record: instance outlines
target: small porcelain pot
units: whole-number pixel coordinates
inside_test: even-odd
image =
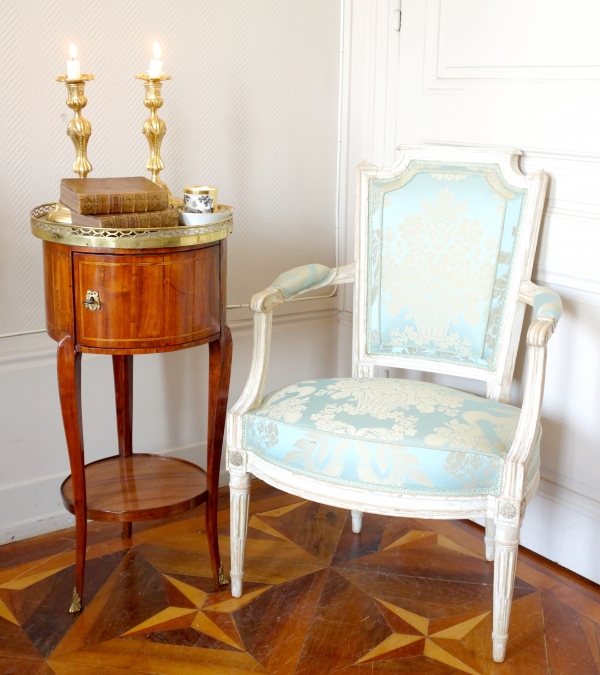
[[[212,213],[218,205],[217,196],[217,188],[209,186],[189,186],[184,188],[184,202],[186,211],[192,213]]]

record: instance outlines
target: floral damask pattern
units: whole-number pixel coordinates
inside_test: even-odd
[[[497,493],[500,486],[504,456],[514,437],[520,414],[519,409],[447,387],[420,381],[369,378],[361,379],[351,378],[302,382],[282,389],[265,398],[260,408],[244,416],[244,442],[246,447],[268,460],[304,474],[326,477],[335,482],[369,487],[373,489],[441,494],[468,493]]]
[[[493,165],[450,165],[428,162],[412,162],[405,172],[391,179],[370,181],[367,353],[405,356],[465,364],[492,370],[504,318],[504,301],[509,282],[513,251],[517,238],[526,191],[506,185],[497,167]]]
[[[492,289],[498,250],[498,237],[487,236],[479,221],[467,218],[468,203],[456,201],[453,191],[445,187],[431,200],[423,199],[420,213],[409,215],[395,229],[386,228],[384,235],[382,278],[382,286],[389,298],[385,309],[391,317],[396,317],[405,309],[407,319],[414,318],[420,343],[448,349],[452,346],[448,339],[451,324],[458,325],[461,315],[469,326],[475,326],[481,322],[483,307],[482,299],[489,298]],[[407,335],[396,330],[392,344],[405,344]],[[454,334],[466,351],[470,353],[471,341]]]

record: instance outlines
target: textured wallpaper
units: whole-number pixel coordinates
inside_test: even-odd
[[[144,88],[134,76],[147,68],[154,39],[161,43],[165,70],[174,77],[163,85],[164,105],[160,113],[168,125],[162,153],[166,168],[161,175],[176,195],[187,184],[209,183],[219,187],[219,202],[235,206],[235,228],[229,244],[228,303],[244,303],[283,270],[308,262],[335,264],[335,233],[340,0],[89,0],[0,0],[1,15],[0,32],[4,94],[0,102],[0,334],[42,328],[44,324],[41,241],[31,236],[28,213],[33,206],[57,199],[60,178],[70,176],[75,153],[65,128],[72,114],[66,107],[66,87],[53,78],[64,72],[70,42],[77,43],[83,72],[93,72],[97,80],[86,85],[88,104],[83,113],[93,127],[88,153],[93,169],[89,177],[146,175],[147,143],[140,129],[149,112],[142,104]]]

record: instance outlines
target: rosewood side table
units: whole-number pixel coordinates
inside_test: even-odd
[[[232,343],[230,330],[225,323],[226,238],[232,231],[232,216],[208,226],[126,230],[92,229],[48,221],[45,216],[55,205],[47,204],[31,211],[32,233],[43,240],[47,333],[58,342],[58,379],[61,408],[72,474],[60,486],[64,505],[76,518],[76,580],[70,612],[80,612],[82,603],[88,519],[122,522],[122,537],[131,538],[131,522],[161,518],[180,513],[206,502],[206,528],[213,577],[216,583],[225,585],[217,539],[217,504],[219,472],[230,375]],[[133,355],[177,350],[209,343],[209,382],[207,472],[194,464],[171,457],[132,453]],[[112,355],[115,387],[119,454],[85,465],[81,405],[81,360],[83,352]]]

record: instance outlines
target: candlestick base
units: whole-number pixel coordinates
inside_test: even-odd
[[[49,212],[46,216],[47,219],[53,222],[66,224],[70,224],[72,222],[71,215],[71,211],[60,202],[56,202],[53,210]]]

